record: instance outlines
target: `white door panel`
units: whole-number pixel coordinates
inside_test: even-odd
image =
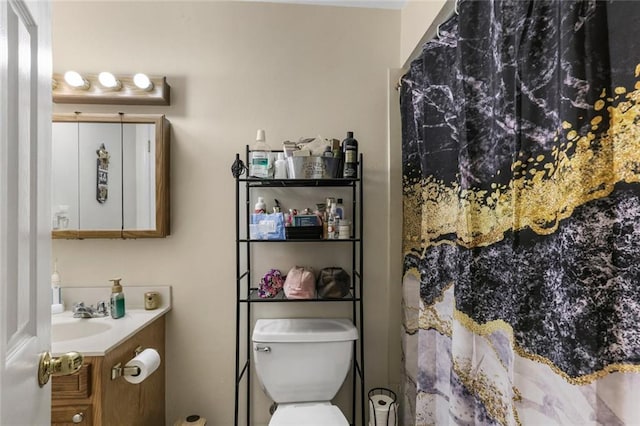
[[[50,425],[50,385],[40,388],[37,378],[39,355],[50,348],[50,289],[48,281],[50,268],[50,170],[51,92],[50,10],[47,2],[27,2],[15,0],[0,0],[0,425]]]

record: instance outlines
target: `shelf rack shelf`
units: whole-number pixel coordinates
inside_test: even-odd
[[[358,168],[358,178],[312,179],[264,179],[235,176],[236,192],[236,351],[234,424],[238,426],[241,401],[240,389],[242,383],[246,380],[246,392],[244,399],[247,426],[251,425],[251,366],[252,362],[251,341],[252,305],[259,302],[263,307],[265,303],[330,303],[351,304],[351,318],[359,333],[358,340],[354,341],[351,394],[351,425],[364,425],[365,418],[363,296],[362,289],[363,275],[363,187],[361,178],[363,169],[363,157],[360,153]],[[352,238],[331,240],[315,239],[260,240],[249,238],[250,208],[251,191],[255,189],[268,188],[332,188],[351,188],[352,214]],[[350,244],[351,276],[351,285],[349,293],[341,299],[287,299],[282,291],[274,298],[263,299],[258,296],[252,272],[252,260],[251,246],[266,244],[296,244],[303,243],[312,244],[316,247],[343,247]],[[244,164],[249,164],[250,148],[246,146]],[[236,154],[236,164],[240,163],[240,154]],[[242,265],[247,266],[246,270],[242,270]]]

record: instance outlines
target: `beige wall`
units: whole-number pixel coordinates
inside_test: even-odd
[[[171,236],[165,239],[53,241],[53,251],[64,286],[106,286],[110,277],[121,276],[126,285],[173,285],[174,305],[167,319],[167,423],[192,412],[205,416],[215,425],[232,425],[235,303],[234,182],[229,169],[235,154],[254,140],[256,128],[265,128],[269,142],[276,146],[283,140],[319,135],[342,139],[348,130],[354,130],[365,158],[365,311],[366,389],[398,382],[396,371],[388,365],[399,349],[396,330],[389,330],[389,237],[396,229],[389,229],[389,187],[387,69],[398,67],[400,39],[400,11],[255,3],[202,2],[58,2],[53,2],[53,56],[55,73],[71,69],[92,73],[107,69],[117,73],[145,72],[166,76],[172,90],[170,107],[53,106],[56,111],[165,113],[172,125],[171,168]],[[287,305],[269,306],[268,315],[341,315],[340,308],[305,305],[304,309]],[[256,422],[267,422],[266,400],[257,389]]]
[[[403,67],[407,67],[410,60],[420,50],[423,43],[435,36],[435,26],[446,19],[446,17],[454,7],[455,0],[408,0],[401,12],[401,28],[400,63]],[[432,27],[432,23],[437,24]]]

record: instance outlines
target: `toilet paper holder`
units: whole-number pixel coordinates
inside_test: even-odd
[[[136,376],[140,374],[140,368],[135,366],[125,366],[123,367],[121,362],[120,362],[111,367],[111,380],[115,380],[119,377],[126,376]],[[139,355],[143,350],[142,346],[138,346],[134,351],[134,357]]]

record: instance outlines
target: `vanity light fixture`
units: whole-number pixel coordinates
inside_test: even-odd
[[[146,74],[142,73],[138,73],[134,75],[133,79],[134,83],[138,88],[142,90],[147,91],[153,90],[154,86],[153,82],[152,82]]]
[[[53,73],[52,95],[54,103],[83,104],[141,105],[170,105],[170,88],[164,76],[150,76],[143,74],[114,74],[107,72],[102,72],[98,74],[86,74],[82,75],[74,71],[67,71],[64,75]]]
[[[82,75],[75,71],[67,71],[64,75],[64,80],[67,84],[75,89],[80,90],[87,90],[91,85],[89,81],[82,76]]]
[[[112,73],[103,71],[98,74],[98,79],[100,83],[104,88],[116,91],[120,90],[122,88],[122,84]]]

